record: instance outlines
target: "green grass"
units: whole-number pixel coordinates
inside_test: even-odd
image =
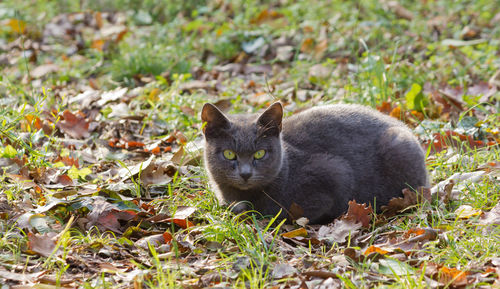
[[[335,280],[347,288],[428,288],[428,269],[435,265],[481,274],[500,253],[500,227],[492,227],[486,234],[479,215],[459,219],[457,208],[464,204],[487,214],[500,200],[497,169],[485,168],[499,160],[499,91],[495,92],[485,101],[480,93],[490,93],[486,83],[499,69],[500,28],[491,21],[500,11],[497,1],[398,1],[413,14],[411,21],[401,18],[382,1],[284,1],[175,1],[163,0],[79,1],[7,1],[0,3],[0,125],[0,267],[16,272],[33,273],[33,265],[60,283],[72,277],[79,288],[120,288],[137,283],[146,288],[184,288],[188,286],[226,286],[236,288],[264,288],[299,285],[305,271],[320,270],[337,273]],[[346,244],[287,241],[280,234],[297,228],[272,219],[262,220],[259,214],[236,216],[217,202],[208,184],[206,173],[196,160],[186,166],[173,165],[177,171],[167,185],[145,185],[139,175],[121,185],[114,175],[122,166],[131,167],[150,157],[143,147],[123,149],[109,147],[108,141],[158,143],[163,150],[154,160],[168,162],[183,144],[182,134],[190,144],[202,138],[199,114],[203,104],[229,98],[232,112],[256,112],[277,98],[288,105],[288,116],[299,109],[324,104],[346,102],[378,107],[388,103],[423,142],[453,130],[458,134],[442,141],[443,152],[426,151],[432,186],[455,175],[485,170],[486,179],[456,183],[459,198],[420,205],[361,232],[372,235],[361,243],[355,234]],[[391,233],[396,238],[414,227],[441,230],[437,239],[425,241],[421,249],[396,262],[396,253],[379,259],[350,260],[343,255],[347,247],[361,253],[370,245],[380,245]],[[125,234],[87,225],[98,195],[109,204],[138,213],[137,220],[118,220]],[[91,116],[91,138],[73,141],[58,128],[65,109]],[[63,254],[44,257],[30,251],[28,235],[44,231],[63,234],[56,240]],[[99,93],[127,86],[126,96],[99,106],[71,100],[79,93],[95,88]],[[77,159],[81,168],[92,172],[75,180],[76,187],[56,186],[58,180],[47,181],[52,175],[67,174],[73,166],[56,162],[65,155]],[[189,218],[196,225],[185,229],[168,222],[153,223],[146,218],[163,213],[173,215],[181,205],[197,208]],[[147,235],[169,232],[173,237],[169,250],[155,246],[143,250],[133,243]],[[94,43],[103,37],[97,23],[100,16],[104,27],[123,25],[128,29],[120,40],[104,39],[109,44],[100,50]],[[76,19],[65,23],[75,30],[61,38],[47,37],[47,26],[58,17]],[[290,263],[300,273],[280,279],[273,278],[274,265],[280,263]],[[230,67],[245,64],[249,67],[272,65],[272,74],[240,73]],[[45,64],[57,64],[57,71],[33,78],[33,70]],[[289,62],[275,59],[278,46],[291,46]],[[447,107],[435,97],[451,97],[459,99],[462,108]],[[467,285],[471,288],[492,285],[495,273]],[[300,100],[298,95],[306,91],[320,91],[324,96]],[[118,104],[127,107],[129,118],[113,116]],[[486,147],[474,148],[465,138],[497,144]],[[449,45],[449,39],[466,41],[468,36],[482,43]],[[124,272],[99,268],[106,261]],[[200,159],[199,151],[194,150],[183,159]],[[211,274],[220,276],[220,283],[202,279]],[[25,221],[16,219],[36,212],[40,214]],[[446,89],[461,89],[464,93],[454,95]],[[39,213],[36,209],[49,204],[54,206]],[[63,230],[73,217],[72,227]],[[464,35],[469,28],[477,34]],[[37,117],[45,128],[39,130]],[[21,21],[22,32],[14,20]],[[249,53],[243,52],[259,42]]]

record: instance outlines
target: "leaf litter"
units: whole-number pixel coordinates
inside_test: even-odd
[[[2,136],[2,171],[8,172],[4,188],[26,195],[18,200],[7,199],[7,194],[0,195],[0,218],[20,228],[12,230],[16,235],[25,234],[18,264],[27,264],[26,269],[3,257],[0,266],[0,279],[13,286],[32,283],[73,287],[105,274],[107,279],[121,284],[142,286],[155,272],[150,249],[155,248],[159,258],[192,269],[179,272],[186,288],[198,288],[225,284],[230,286],[237,276],[254,265],[264,265],[232,240],[208,240],[206,228],[213,220],[211,213],[190,200],[207,193],[200,177],[200,138],[193,137],[189,130],[197,127],[185,127],[176,120],[166,124],[155,118],[151,107],[145,108],[146,99],[174,98],[176,94],[186,98],[202,90],[223,112],[240,105],[224,96],[240,93],[243,105],[267,105],[274,99],[264,85],[269,74],[271,90],[284,91],[291,97],[281,99],[290,113],[301,110],[300,102],[321,103],[326,93],[319,84],[339,72],[349,57],[332,55],[327,29],[321,27],[315,37],[315,27],[303,25],[304,33],[311,33],[301,39],[276,39],[259,36],[241,44],[242,51],[232,60],[219,63],[210,71],[193,69],[193,79],[181,82],[173,92],[147,86],[156,84],[150,76],[137,74],[132,77],[146,85],[132,89],[119,86],[109,90],[100,89],[102,82],[94,80],[70,80],[64,85],[52,85],[53,95],[67,95],[64,100],[65,109],[60,111],[43,105],[40,113],[26,118],[19,132],[44,134],[57,142],[58,147],[46,155],[46,166],[36,167],[27,160],[28,154],[20,144]],[[489,162],[472,172],[455,174],[429,188],[402,191],[401,197],[393,199],[376,215],[370,204],[359,204],[352,200],[347,213],[327,225],[307,225],[307,220],[281,226],[278,235],[273,230],[261,231],[268,224],[246,220],[233,226],[244,226],[261,239],[256,242],[270,247],[281,259],[268,262],[270,288],[341,288],[346,275],[358,282],[396,282],[399,276],[423,276],[428,287],[459,288],[477,283],[498,284],[500,261],[493,257],[487,264],[474,264],[465,268],[437,263],[425,249],[447,241],[450,227],[421,227],[399,230],[406,218],[429,218],[435,211],[429,204],[437,201],[439,206],[449,206],[453,215],[446,218],[457,218],[490,234],[498,232],[500,211],[498,202],[481,208],[453,204],[465,197],[471,185],[493,182],[498,178],[498,164]],[[470,96],[477,96],[480,102],[496,101],[499,87],[494,74],[489,82],[479,81],[467,87],[455,84],[438,84],[428,87],[413,83],[400,103],[388,98],[377,107],[380,111],[405,121],[408,125],[426,131],[419,136],[432,154],[465,147],[487,149],[498,145],[498,131],[481,125],[491,107],[470,110],[471,123],[434,132],[423,119],[424,113],[437,122],[460,121]],[[45,43],[63,44],[69,50],[61,57],[71,62],[81,56],[86,61],[85,48],[108,54],[141,27],[128,27],[123,13],[89,11],[57,15],[41,29],[42,38],[29,39],[24,48],[32,52],[31,63],[37,54],[58,53],[56,46]],[[320,60],[330,57],[339,63],[338,67],[316,64],[307,69],[307,82],[286,83],[287,74],[283,68],[297,53],[296,58]],[[290,23],[287,15],[270,8],[261,10],[249,21],[255,27],[284,27]],[[50,77],[67,71],[68,66],[49,62],[37,65],[31,72],[33,87],[38,88]],[[383,1],[383,7],[402,21],[412,21],[418,13],[410,10],[397,1]],[[55,271],[36,268],[48,258],[60,258],[69,268],[62,280],[54,278]],[[67,256],[60,245],[64,240],[65,226],[68,222],[76,231],[90,234],[88,242],[67,241]],[[444,39],[436,45],[451,49],[481,45],[485,40],[479,39]],[[22,21],[12,19],[5,23],[15,33],[26,34],[32,27]],[[196,118],[198,106],[185,102],[177,109],[184,118]],[[262,63],[257,56],[272,59],[273,53],[281,63]],[[239,79],[244,83],[239,91],[230,85],[230,79]],[[186,189],[169,186],[180,179],[185,180]],[[219,253],[237,256],[230,261],[222,260]],[[19,49],[12,52],[12,61],[22,58]],[[32,142],[42,148],[47,139]],[[97,63],[90,70],[98,70],[103,63]],[[369,264],[368,270],[360,270],[362,264]],[[20,45],[13,41],[9,45],[13,48]],[[466,32],[467,37],[475,37],[473,32]],[[174,84],[174,77],[164,80]],[[299,254],[308,249],[309,255]],[[225,262],[232,263],[229,270]]]

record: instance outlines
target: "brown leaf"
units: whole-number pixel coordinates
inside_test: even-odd
[[[114,204],[108,203],[105,199],[101,197],[95,198],[92,206],[92,210],[87,214],[87,218],[89,221],[86,225],[87,229],[95,225],[102,230],[109,230],[118,233],[122,233],[121,226],[119,220],[128,221],[136,217],[137,213],[133,211],[129,210],[121,210],[117,208]]]
[[[57,123],[57,127],[62,131],[71,137],[79,139],[89,137],[90,135],[88,131],[89,127],[89,123],[86,119],[84,114],[82,112],[78,112],[74,114],[68,110],[64,110],[62,117],[62,120]]]
[[[301,206],[294,202],[293,201],[289,209],[290,217],[292,220],[296,220],[304,216],[304,211]]]
[[[261,11],[258,16],[250,20],[250,23],[259,25],[276,19],[284,17],[284,15],[283,14],[273,10],[270,10],[266,9],[266,10]]]
[[[30,232],[28,235],[28,246],[29,250],[34,252],[42,256],[47,257],[51,256],[52,253],[56,247],[56,243],[55,238],[57,236],[54,232],[44,234],[42,235],[38,234],[34,234]],[[59,247],[58,250],[53,254],[58,257],[62,252]]]
[[[66,186],[74,186],[74,181],[66,174],[62,175],[59,175],[57,178],[57,183]]]
[[[400,18],[402,18],[410,21],[414,18],[413,13],[404,7],[397,1],[392,1],[388,2],[388,4],[389,9],[391,9],[394,13],[394,14]]]
[[[366,204],[359,204],[354,200],[348,202],[349,208],[348,206],[348,211],[344,218],[350,219],[361,223],[364,228],[369,228],[372,216],[373,211],[371,205],[371,203],[367,208]]]
[[[365,256],[363,255],[358,251],[353,248],[346,248],[344,251],[344,255],[349,258],[358,263],[363,261],[365,258]]]
[[[403,191],[403,197],[396,197],[391,199],[387,205],[380,207],[386,216],[392,216],[399,212],[424,200],[430,200],[430,190],[427,188],[421,188],[417,189],[420,191],[418,194],[411,190],[406,187]]]

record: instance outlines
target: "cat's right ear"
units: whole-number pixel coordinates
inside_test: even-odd
[[[203,107],[201,115],[202,122],[207,124],[203,128],[203,133],[207,136],[215,136],[223,130],[229,128],[230,124],[229,120],[226,117],[217,107],[210,103],[206,103]]]

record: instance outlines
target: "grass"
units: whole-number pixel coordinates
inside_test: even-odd
[[[74,278],[70,286],[82,288],[119,288],[134,284],[148,288],[197,288],[218,285],[236,288],[286,288],[308,281],[311,288],[328,278],[308,278],[303,273],[312,270],[334,272],[336,282],[347,288],[429,288],[430,279],[440,281],[443,288],[454,288],[456,282],[441,276],[444,267],[469,273],[468,287],[490,286],[497,275],[485,272],[500,254],[500,227],[494,226],[485,231],[480,214],[464,217],[456,210],[465,204],[484,215],[499,202],[498,163],[499,92],[487,83],[499,69],[500,28],[493,21],[500,11],[496,1],[398,1],[412,14],[412,21],[398,15],[397,9],[379,1],[299,1],[275,3],[271,1],[114,1],[25,1],[21,3],[8,0],[0,3],[0,67],[2,71],[0,82],[0,164],[0,267],[15,273],[42,271],[63,287],[67,278]],[[484,170],[485,177],[456,182],[457,198],[420,205],[361,231],[369,237],[362,242],[355,233],[346,243],[315,243],[314,237],[287,240],[280,235],[298,227],[254,215],[236,216],[217,202],[207,182],[207,175],[197,161],[200,153],[196,150],[182,158],[194,161],[188,165],[174,165],[176,171],[168,185],[143,184],[142,174],[119,183],[114,175],[122,166],[131,167],[148,158],[148,146],[156,143],[163,150],[154,160],[168,162],[180,147],[201,139],[199,112],[204,103],[229,99],[232,112],[255,112],[277,99],[287,104],[289,115],[302,108],[338,102],[359,103],[380,109],[388,105],[388,112],[403,119],[421,140],[432,144],[426,154],[433,185],[455,176]],[[349,247],[361,254],[370,245],[378,246],[415,228],[431,228],[440,232],[437,238],[424,241],[420,250],[355,261],[344,254]],[[97,197],[122,210],[127,209],[138,215],[131,221],[117,214],[119,232],[110,232],[97,223],[88,227]],[[73,140],[59,127],[63,110],[92,115],[90,139]],[[44,258],[32,250],[28,235],[45,232],[62,233],[56,240],[63,253]],[[93,89],[100,93],[127,86],[127,92],[122,98],[100,105],[72,101],[79,93]],[[146,218],[163,213],[172,216],[183,205],[197,208],[188,219],[196,225],[184,228],[171,222],[153,222]],[[73,180],[76,186],[58,186],[57,175],[67,175],[75,164],[60,164],[63,157],[76,158],[79,168],[91,171]],[[135,242],[146,236],[167,232],[173,236],[168,248],[154,245],[140,249]],[[128,30],[119,40],[104,37],[99,25],[105,28],[123,26]],[[277,263],[291,264],[298,273],[275,279],[273,271]],[[107,145],[111,140],[144,142],[145,147],[119,149]],[[242,73],[238,67],[272,66],[272,73]],[[56,18],[70,29],[60,37],[50,37]],[[33,71],[44,64],[57,64],[57,70],[33,78]],[[118,104],[126,105],[128,117],[117,117]],[[277,55],[281,46],[290,46],[289,55]],[[474,147],[477,141],[494,143],[488,146]],[[20,283],[0,277],[8,286]],[[64,229],[73,217],[72,228]],[[36,210],[51,204],[48,210]],[[431,142],[442,135],[439,143]]]

